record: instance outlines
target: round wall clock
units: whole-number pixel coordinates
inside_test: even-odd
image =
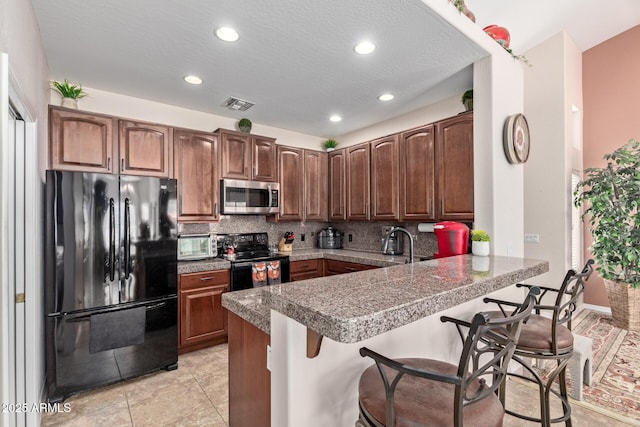
[[[508,117],[505,123],[503,131],[503,145],[506,157],[509,162],[514,164],[523,163],[527,161],[529,155],[530,145],[530,138],[528,124],[524,114],[518,113]]]

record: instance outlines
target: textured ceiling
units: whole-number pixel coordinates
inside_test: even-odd
[[[472,86],[472,63],[487,54],[446,23],[419,0],[126,0],[106,0],[99,2],[80,0],[33,0],[52,79],[68,78],[89,87],[120,93],[233,118],[248,117],[257,123],[328,137],[346,133],[416,109],[462,92]],[[565,29],[582,51],[640,23],[640,0],[466,0],[480,27],[495,23],[510,28],[514,53],[521,53]],[[235,112],[220,106],[230,95],[257,103],[248,112]],[[234,26],[240,34],[240,40],[234,43],[221,42],[212,33],[218,26]],[[371,39],[378,48],[369,56],[355,55],[353,46],[363,39]],[[205,82],[200,86],[187,85],[181,78],[188,74],[198,74]],[[376,99],[382,92],[393,92],[397,98],[384,104]],[[327,121],[330,114],[340,114],[344,120],[338,124]]]
[[[321,136],[333,136],[364,127],[462,92],[472,86],[471,64],[487,54],[436,15],[419,0],[269,0],[191,0],[187,1],[127,0],[107,0],[103,2],[33,0],[52,79],[68,78],[85,86],[120,93],[234,118],[248,117],[255,122]],[[235,112],[220,106],[229,95],[257,103],[248,112]],[[239,42],[229,43],[218,40],[212,31],[219,26],[233,26],[240,34]],[[353,53],[354,44],[368,38],[376,44],[376,51],[367,57]],[[192,72],[205,80],[201,86],[190,86],[181,79]],[[394,92],[395,100],[383,104],[376,97],[384,92]],[[336,124],[327,121],[330,114],[341,114],[343,122]]]

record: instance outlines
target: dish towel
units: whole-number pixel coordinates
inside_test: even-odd
[[[259,287],[267,285],[267,266],[265,261],[253,263],[252,268],[252,277],[253,287]]]
[[[269,261],[267,264],[267,269],[268,283],[269,285],[280,284],[281,282],[281,274],[280,263],[279,259],[274,261]]]

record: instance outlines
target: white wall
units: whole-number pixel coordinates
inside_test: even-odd
[[[395,117],[365,128],[341,135],[335,138],[341,148],[372,140],[381,137],[392,134],[453,116],[465,110],[461,102],[461,94],[403,115]]]
[[[580,126],[574,126],[574,114],[571,110],[572,104],[582,110],[581,54],[575,44],[565,32],[561,32],[525,53],[533,66],[525,71],[525,111],[531,132],[531,149],[529,161],[525,164],[525,233],[540,235],[540,243],[525,243],[525,257],[547,259],[551,262],[549,273],[539,277],[536,282],[547,286],[558,287],[570,266],[571,234],[571,170],[582,168],[582,163]],[[578,141],[578,146],[574,146],[574,139]]]
[[[38,241],[42,240],[43,233],[42,202],[42,183],[46,161],[47,133],[48,68],[31,2],[23,0],[0,0],[0,51],[8,54],[9,66],[10,95],[26,122],[32,122],[36,135],[38,151],[28,158],[27,179],[34,183],[30,191],[28,187],[26,197],[33,202],[33,210],[26,213],[27,229],[31,230]],[[44,384],[44,367],[43,272],[43,254],[39,252],[27,254],[27,265],[34,280],[26,283],[26,326],[25,337],[27,349],[26,366],[26,389],[27,399],[40,399]],[[27,425],[39,426],[39,414],[30,412],[27,416]]]
[[[83,89],[90,95],[79,100],[79,108],[82,110],[128,118],[137,120],[155,122],[173,126],[209,132],[214,131],[219,128],[236,129],[236,119],[225,117],[148,100],[87,87]],[[254,122],[251,133],[276,138],[276,144],[321,150],[321,144],[324,138],[264,125]],[[60,105],[60,96],[51,90],[51,104]]]

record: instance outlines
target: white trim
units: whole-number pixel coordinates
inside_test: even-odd
[[[597,305],[588,304],[584,304],[583,306],[584,308],[589,310],[611,315],[611,308]]]
[[[0,335],[0,379],[0,402],[12,402],[12,383],[10,379],[13,371],[10,361],[12,350],[10,339],[13,333],[11,326],[11,309],[9,285],[12,279],[10,275],[9,240],[7,235],[9,231],[9,217],[10,207],[8,197],[10,173],[9,166],[9,155],[10,145],[8,141],[9,137],[9,127],[8,118],[9,114],[8,101],[8,55],[0,52],[0,285]],[[11,415],[3,410],[0,414],[0,425],[11,426]]]

